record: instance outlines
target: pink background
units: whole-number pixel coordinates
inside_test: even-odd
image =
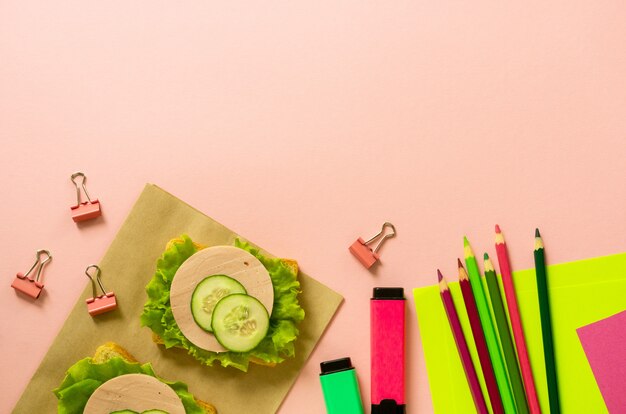
[[[514,269],[532,267],[533,228],[540,226],[552,263],[626,251],[626,46],[626,3],[622,1],[533,1],[515,4],[481,1],[317,1],[311,2],[223,1],[62,1],[0,0],[0,184],[4,195],[0,210],[0,270],[5,285],[0,291],[0,389],[0,413],[11,410],[87,281],[83,268],[101,258],[145,183],[154,182],[276,254],[299,259],[302,269],[343,294],[347,299],[281,408],[280,413],[323,413],[323,401],[317,375],[320,361],[350,355],[358,371],[365,403],[369,403],[369,298],[373,285],[415,287],[434,283],[437,266],[453,279],[456,257],[462,253],[462,236],[466,233],[478,253],[493,252],[493,224],[500,223],[508,240]],[[407,309],[407,401],[410,413],[431,413],[432,408],[415,315],[409,299]],[[16,272],[29,269],[37,248],[49,248],[55,257],[45,274],[46,294],[34,304],[16,295],[9,285]],[[386,219],[397,225],[398,235],[381,250],[383,264],[374,273],[366,272],[346,250],[358,236],[370,237]],[[68,175],[77,170],[86,172],[91,195],[102,200],[104,219],[76,227],[68,214],[75,195]]]

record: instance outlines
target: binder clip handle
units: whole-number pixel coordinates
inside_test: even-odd
[[[382,226],[381,231],[374,236],[368,240],[363,243],[366,245],[373,243],[376,239],[380,238],[380,240],[372,250],[376,254],[383,243],[386,239],[395,237],[396,231],[395,226],[389,222],[385,222]],[[392,230],[389,233],[385,234],[385,228],[388,227]]]
[[[359,237],[349,248],[349,250],[361,263],[364,266],[368,269],[379,260],[379,256],[377,252],[385,241],[386,240],[395,236],[396,234],[395,226],[389,222],[385,222],[382,226],[381,231],[366,241]],[[375,242],[378,239],[378,243],[372,249],[369,245]],[[390,228],[390,231],[386,233],[386,228]]]
[[[111,311],[117,308],[117,300],[114,292],[107,292],[101,280],[101,270],[97,265],[93,264],[86,268],[85,273],[92,283],[93,293],[93,297],[86,300],[87,309],[89,314],[92,316]],[[96,281],[102,291],[102,295],[98,295],[97,292]],[[90,269],[95,269],[95,279],[90,273]]]
[[[92,283],[93,293],[93,299],[98,297],[97,293],[96,280],[102,292],[102,295],[106,295],[107,292],[101,280],[101,269],[96,264],[91,264],[86,268],[85,273]],[[96,269],[95,279],[91,276],[89,272],[91,268]]]
[[[44,267],[48,262],[52,260],[52,256],[48,250],[41,249],[36,251],[36,259],[34,263],[25,274],[18,272],[11,286],[15,289],[35,299],[39,298],[44,286],[40,281],[41,275]],[[36,276],[31,275],[35,269],[37,267]],[[45,259],[41,258],[45,255]]]
[[[39,282],[42,271],[44,266],[51,260],[52,260],[52,256],[49,251],[44,249],[41,249],[36,251],[36,260],[29,270],[24,275],[23,277],[35,282]],[[37,272],[35,278],[29,277],[30,273],[38,266]],[[41,260],[42,255],[46,255],[45,260]]]
[[[86,183],[86,177],[84,173],[80,172],[76,172],[71,175],[71,180],[75,186],[76,187],[77,197],[77,201],[76,205],[79,206],[81,203],[81,197],[80,188],[82,187],[84,193],[86,197],[90,204],[92,202],[86,188],[85,181]],[[79,187],[79,184],[74,180],[79,177],[82,177],[81,187]]]

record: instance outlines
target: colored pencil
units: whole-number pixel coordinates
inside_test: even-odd
[[[490,356],[475,300],[467,274],[459,258],[458,260],[459,283],[466,309],[478,355],[493,413],[498,414],[505,413],[501,396],[494,372],[494,368]]]
[[[541,413],[535,385],[529,358],[515,291],[506,245],[500,228],[497,224],[495,227],[496,235],[496,250],[505,293],[506,301],[520,366],[530,410],[531,414],[537,414]]]
[[[542,333],[547,382],[548,387],[550,414],[556,414],[560,413],[560,409],[558,389],[554,352],[548,291],[546,273],[545,259],[543,242],[538,228],[535,232],[534,256],[536,273]]]
[[[461,360],[468,382],[474,403],[477,410],[478,414],[489,414],[476,372],[472,362],[470,354],[461,326],[451,294],[445,279],[439,270],[437,270],[441,297]]]
[[[521,375],[513,342],[509,329],[509,326],[500,291],[495,270],[491,261],[487,253],[484,253],[484,272],[487,283],[490,298],[502,349],[504,356],[512,389],[519,413],[528,413],[529,411]]]
[[[470,284],[476,300],[480,321],[484,331],[490,356],[494,367],[494,371],[504,408],[506,413],[518,413],[501,353],[495,328],[491,319],[491,315],[483,287],[480,272],[475,257],[468,240],[464,236],[464,252],[465,260],[468,271]]]

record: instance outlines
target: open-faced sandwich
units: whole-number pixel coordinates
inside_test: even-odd
[[[210,404],[197,399],[188,391],[188,386],[181,382],[170,382],[157,377],[149,363],[141,364],[123,348],[114,343],[106,343],[98,348],[93,357],[82,359],[69,368],[61,384],[54,392],[58,399],[58,414],[131,414],[135,413],[150,414],[217,414],[216,409]]]
[[[295,354],[294,342],[299,334],[297,324],[304,319],[304,310],[300,307],[297,296],[300,291],[297,261],[266,257],[246,242],[236,240],[234,246],[221,246],[205,247],[194,243],[188,236],[184,235],[169,242],[164,253],[158,261],[155,274],[147,286],[148,301],[141,316],[141,324],[152,329],[154,341],[168,348],[179,347],[186,349],[188,353],[206,365],[212,365],[216,360],[224,367],[231,366],[246,372],[250,362],[272,366]]]

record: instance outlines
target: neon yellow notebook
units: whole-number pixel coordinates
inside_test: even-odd
[[[547,274],[549,287],[557,370],[562,413],[608,413],[606,407],[576,332],[577,328],[599,320],[626,309],[626,253],[562,264],[548,266]],[[425,357],[434,408],[436,413],[471,413],[475,411],[470,392],[440,297],[439,288],[435,285],[413,290],[418,321]],[[513,275],[526,339],[542,411],[548,413],[549,409],[535,273],[533,269],[516,272]],[[450,288],[463,328],[475,366],[479,366],[476,352],[458,283],[449,283]],[[485,392],[482,372],[478,369],[479,379]]]

